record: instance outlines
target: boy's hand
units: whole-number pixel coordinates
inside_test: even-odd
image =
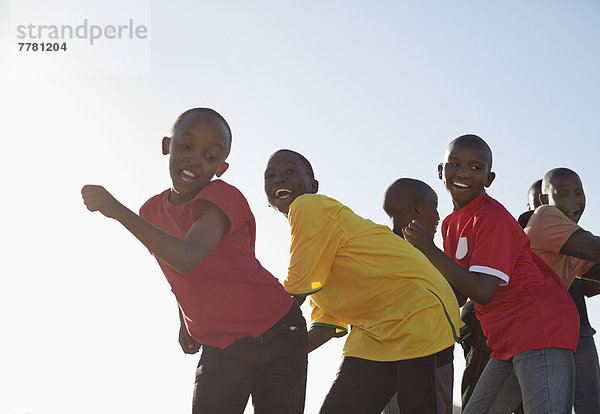
[[[427,256],[427,253],[436,248],[431,235],[421,224],[414,220],[413,220],[408,224],[409,225],[401,230],[403,234],[405,239]]]
[[[122,210],[123,205],[114,198],[104,187],[95,185],[86,185],[82,188],[81,192],[84,202],[88,210],[93,211],[98,211],[107,217],[112,218],[116,218],[118,212]]]
[[[189,334],[184,326],[182,326],[179,331],[179,343],[184,353],[189,354],[194,354],[198,352],[201,348],[201,344],[194,340]]]

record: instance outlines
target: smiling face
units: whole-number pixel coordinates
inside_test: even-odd
[[[294,152],[282,150],[277,152],[271,156],[264,174],[264,186],[269,205],[287,216],[290,204],[299,196],[306,193],[316,193],[318,189],[318,183],[312,176],[309,170],[309,166]]]
[[[555,206],[569,218],[576,223],[580,220],[582,214],[585,208],[586,200],[585,195],[581,181],[578,175],[574,172],[570,170],[561,170],[554,173],[544,187],[545,193],[543,197],[547,197],[548,204]]]
[[[213,177],[222,175],[228,167],[225,160],[229,152],[230,141],[227,129],[223,123],[215,117],[205,114],[191,114],[178,122],[173,131],[173,136],[163,138],[163,154],[170,154],[169,163],[169,168],[172,184],[170,199],[171,203],[180,204],[189,201],[211,181]]]
[[[449,146],[446,152],[444,163],[438,166],[439,177],[443,182],[445,187],[450,194],[454,205],[455,211],[465,206],[473,200],[485,193],[485,188],[490,186],[495,177],[494,173],[490,171],[491,165],[491,153],[481,145],[467,142],[458,142],[455,140]]]

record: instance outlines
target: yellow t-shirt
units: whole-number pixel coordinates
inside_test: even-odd
[[[288,217],[291,228],[291,254],[288,276],[284,284],[287,291],[296,296],[311,295],[313,326],[334,326],[342,336],[347,332],[347,325],[353,325],[345,344],[343,355],[378,361],[391,361],[415,358],[433,354],[452,345],[459,335],[460,321],[458,304],[450,285],[421,252],[387,228],[362,218],[337,201],[323,195],[306,194],[297,198],[290,206]]]
[[[556,206],[542,205],[535,210],[524,230],[531,240],[531,250],[540,256],[561,278],[568,288],[576,276],[580,276],[589,270],[594,264],[594,263],[566,255],[560,254],[560,250],[574,232],[582,228],[566,216]]]

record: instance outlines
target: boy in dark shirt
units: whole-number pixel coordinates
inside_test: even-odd
[[[438,197],[434,190],[424,182],[409,178],[402,178],[395,181],[387,190],[384,197],[383,208],[392,221],[394,233],[403,238],[402,230],[413,220],[418,221],[428,230],[433,238],[437,229],[440,217],[437,209],[438,203]],[[439,414],[452,414],[453,407],[454,351],[453,345],[437,355],[436,360],[437,403]],[[393,397],[384,409],[383,414],[399,414],[400,411]]]

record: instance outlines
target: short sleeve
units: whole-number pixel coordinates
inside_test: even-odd
[[[531,248],[534,250],[555,253],[559,253],[561,249],[574,232],[580,229],[578,225],[563,214],[557,207],[545,205],[537,208],[530,220],[525,230],[531,240]]]
[[[144,219],[147,220],[148,220],[149,216],[150,216],[149,211],[151,211],[151,209],[150,204],[151,200],[147,200],[139,209],[139,216]]]
[[[502,210],[494,210],[494,214],[485,214],[479,217],[474,221],[475,231],[475,240],[469,268],[470,271],[488,274],[497,277],[502,280],[501,286],[508,284],[512,272],[519,256],[528,242],[527,237],[514,218]]]
[[[326,327],[331,327],[336,329],[334,336],[339,337],[345,336],[348,332],[347,325],[334,317],[325,313],[311,298],[310,303],[312,309],[311,314],[312,326],[315,327],[319,326]]]
[[[206,200],[216,205],[226,215],[230,222],[230,231],[233,232],[242,226],[246,226],[252,215],[250,208],[246,199],[238,189],[228,184],[221,180],[214,180],[197,195],[195,200]],[[203,208],[203,204],[199,205]]]
[[[294,296],[305,296],[315,293],[323,288],[329,274],[336,254],[345,237],[344,233],[328,214],[325,205],[317,194],[305,194],[294,200],[290,207],[288,215],[291,231],[290,263],[288,271],[288,276],[284,283],[285,289]]]

